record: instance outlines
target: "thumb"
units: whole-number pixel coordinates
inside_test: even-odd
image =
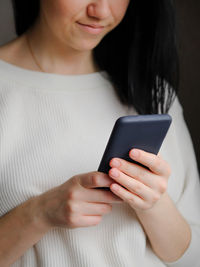
[[[106,187],[108,187],[113,183],[113,179],[110,178],[109,175],[102,172],[97,172],[98,171],[94,172],[86,173],[82,175],[79,175],[78,177],[78,181],[80,185],[86,188]]]

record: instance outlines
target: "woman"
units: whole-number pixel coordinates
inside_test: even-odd
[[[50,0],[30,1],[14,0],[16,27],[19,37],[0,48],[0,104],[1,141],[0,192],[0,266],[28,267],[73,266],[89,267],[96,266],[149,266],[177,266],[198,266],[198,249],[200,230],[200,191],[199,178],[192,143],[183,116],[180,104],[176,96],[177,88],[177,60],[172,1],[166,0],[143,1],[117,0]],[[110,164],[111,168],[108,174],[96,171],[115,120],[121,116],[133,114],[167,113],[172,115],[173,122],[158,156],[133,148],[128,156],[147,166],[150,170],[121,159],[111,159]],[[97,187],[110,187],[110,191],[94,189]],[[118,176],[114,176],[114,172],[118,171]]]

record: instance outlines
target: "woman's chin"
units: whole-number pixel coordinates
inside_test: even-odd
[[[80,43],[77,45],[77,50],[82,51],[90,51],[94,49],[100,42],[91,42],[87,41],[89,42],[81,42],[81,46]]]

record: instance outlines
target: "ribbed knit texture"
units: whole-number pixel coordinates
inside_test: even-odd
[[[0,216],[17,206],[31,197],[39,195],[48,190],[65,182],[75,175],[97,170],[107,142],[116,119],[122,116],[136,114],[135,109],[129,109],[120,103],[117,97],[108,75],[105,71],[82,75],[67,75],[49,74],[26,70],[0,60]],[[47,233],[39,242],[24,253],[12,266],[17,267],[137,267],[151,267],[174,266],[188,267],[187,263],[198,255],[197,246],[199,242],[200,228],[200,189],[194,153],[189,134],[185,124],[180,104],[177,98],[170,111],[173,118],[173,123],[160,151],[164,159],[170,163],[172,170],[172,174],[169,180],[168,192],[178,208],[191,225],[192,229],[194,225],[198,238],[193,238],[190,246],[181,259],[171,264],[163,263],[153,252],[133,209],[126,203],[113,204],[112,212],[103,216],[103,220],[96,226],[72,229],[62,228],[55,228]]]

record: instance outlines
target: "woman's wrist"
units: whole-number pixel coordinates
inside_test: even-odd
[[[31,198],[16,208],[17,215],[18,215],[21,222],[22,226],[26,227],[27,226],[32,227],[37,231],[41,233],[45,233],[51,229],[52,227],[48,222],[45,217],[44,214],[43,207],[41,204],[41,196],[37,196],[32,198]]]
[[[43,212],[40,206],[40,197],[33,197],[10,211],[0,218],[0,266],[9,266],[13,263],[19,258],[31,247],[41,240],[44,235],[51,229],[50,225],[44,220]]]
[[[148,237],[152,247],[156,255],[162,260],[166,262],[172,262],[178,260],[184,253],[188,247],[191,240],[191,230],[189,225],[180,213],[173,202],[168,193],[165,193],[160,200],[154,207],[148,210],[142,211],[135,211]],[[170,245],[173,243],[173,246]]]

